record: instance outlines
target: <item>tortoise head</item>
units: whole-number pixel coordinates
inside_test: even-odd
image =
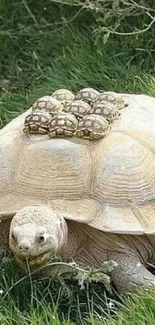
[[[26,262],[28,262],[30,267],[35,267],[44,264],[52,258],[59,253],[63,246],[67,241],[67,225],[64,218],[56,214],[53,210],[48,207],[44,205],[38,206],[28,206],[20,210],[13,218],[11,222],[9,238],[9,244],[12,251],[17,261],[22,267],[26,267]]]

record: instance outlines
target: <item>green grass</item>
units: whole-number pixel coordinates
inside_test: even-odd
[[[65,87],[71,89],[72,91],[76,91],[83,87],[89,86],[100,89],[129,92],[146,93],[151,95],[155,95],[155,78],[153,74],[143,71],[140,66],[133,65],[131,62],[131,58],[124,57],[123,53],[118,54],[120,55],[109,54],[104,47],[100,47],[94,44],[93,39],[88,39],[88,35],[82,34],[67,27],[64,32],[66,37],[63,41],[63,35],[61,35],[61,48],[60,46],[56,57],[49,59],[49,63],[41,68],[37,71],[38,77],[34,77],[28,89],[23,87],[19,90],[13,90],[6,86],[0,94],[0,115],[1,125],[3,125],[24,110],[30,107],[30,106],[38,97],[50,94],[57,88]],[[68,40],[66,39],[68,35]]]
[[[147,49],[136,52],[134,48],[140,47],[139,38],[117,39],[112,39],[108,45],[104,46],[102,38],[96,39],[92,31],[92,22],[96,23],[92,14],[86,12],[72,21],[76,11],[62,8],[62,6],[51,4],[50,1],[44,0],[36,2],[31,1],[11,2],[2,0],[0,6],[0,22],[1,26],[0,39],[0,51],[1,55],[0,66],[0,122],[2,126],[21,112],[29,107],[37,97],[49,94],[58,87],[67,87],[75,91],[88,85],[95,88],[100,89],[133,92],[142,92],[154,95],[154,58],[151,50]],[[71,23],[64,23],[68,19]]]
[[[107,293],[102,285],[91,285],[81,292],[77,283],[70,282],[66,283],[66,287],[60,283],[59,279],[41,279],[33,278],[29,275],[25,276],[17,267],[16,262],[7,256],[3,256],[1,262],[0,283],[3,290],[0,300],[0,325],[46,325],[50,324],[55,325],[138,325],[153,325],[155,322],[155,296],[154,291],[142,291],[138,294],[134,294],[125,299],[115,295],[111,296]]]
[[[94,15],[89,12],[82,12],[79,17],[72,19],[76,14],[76,10],[63,7],[46,0],[32,1],[10,1],[1,0],[0,5],[0,54],[0,126],[2,127],[12,119],[25,110],[39,97],[49,94],[58,88],[64,87],[76,91],[83,87],[89,86],[98,89],[135,93],[155,94],[154,51],[150,44],[154,44],[154,38],[130,37],[125,39],[119,38],[113,38],[105,47],[102,38],[95,39],[92,30],[92,24],[97,24]],[[77,283],[67,283],[67,288],[57,280],[46,279],[42,280],[25,277],[12,260],[4,256],[0,260],[0,289],[4,289],[0,299],[0,325],[42,325],[46,324],[59,325],[69,325],[73,324],[88,325],[151,325],[155,323],[155,296],[153,292],[142,292],[129,298],[125,302],[115,294],[112,296],[107,293],[103,285],[91,285],[84,291],[80,291]],[[110,310],[109,302],[113,302],[114,307]],[[65,24],[67,18],[70,23]]]
[[[50,314],[60,319],[61,323],[64,320],[70,320],[77,324],[80,324],[89,317],[90,314],[95,314],[102,315],[103,313],[108,316],[109,314],[109,302],[113,301],[115,308],[116,308],[122,304],[121,299],[114,293],[113,295],[105,291],[105,287],[101,284],[97,284],[85,285],[85,290],[81,290],[77,282],[71,281],[72,280],[63,282],[61,278],[47,278],[41,279],[33,275],[23,273],[18,267],[13,259],[5,254],[2,255],[0,262],[0,288],[3,292],[0,299],[0,321],[3,314],[4,319],[8,317],[9,322],[11,318],[10,313],[17,319],[17,316],[30,318],[32,314],[37,316],[40,312],[44,317]]]

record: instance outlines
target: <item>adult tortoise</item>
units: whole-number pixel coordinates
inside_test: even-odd
[[[56,251],[62,259],[71,258],[81,266],[98,265],[104,261],[113,260],[119,264],[112,272],[112,279],[119,292],[130,292],[141,286],[155,288],[155,277],[147,268],[148,262],[155,263],[155,98],[144,95],[128,95],[122,94],[123,98],[130,104],[121,111],[121,118],[112,124],[111,132],[99,141],[92,141],[75,138],[51,139],[46,135],[28,135],[23,132],[24,119],[30,112],[30,110],[15,119],[0,131],[0,137],[0,213],[1,217],[0,234],[0,247],[7,245],[9,229],[10,229],[9,241],[10,247],[19,262],[23,264],[26,257],[31,265],[45,264]]]

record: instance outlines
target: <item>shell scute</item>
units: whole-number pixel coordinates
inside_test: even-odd
[[[78,119],[81,119],[82,118],[88,114],[89,114],[91,108],[89,104],[81,100],[75,100],[67,104],[65,108],[65,112],[72,113],[70,114],[76,115],[74,116]]]
[[[77,136],[89,139],[98,139],[103,137],[107,134],[110,129],[109,123],[107,122],[105,118],[99,115],[91,114],[83,118],[78,124],[76,134]]]
[[[95,102],[96,99],[99,94],[100,93],[96,90],[92,88],[84,88],[82,89],[76,94],[75,99],[79,100],[83,100],[87,102],[89,104],[93,104],[91,103]]]
[[[26,133],[33,134],[33,133],[37,134],[41,134],[48,133],[49,129],[49,125],[51,118],[50,114],[47,112],[40,111],[36,111],[36,112],[30,114],[25,118],[24,127],[23,131]]]
[[[118,108],[114,104],[107,101],[103,101],[99,102],[95,102],[93,106],[90,111],[91,114],[95,114],[103,116],[108,122],[112,122],[120,116],[120,112]]]
[[[33,104],[32,108],[32,112],[42,111],[50,113],[51,115],[55,115],[54,114],[62,111],[63,110],[63,106],[61,104],[57,99],[53,98],[50,96],[45,96],[40,98]]]
[[[73,114],[65,113],[61,113],[56,115],[52,118],[52,119],[49,126],[49,135],[50,137],[54,137],[59,135],[66,136],[73,136],[76,130],[77,126],[77,121]]]
[[[116,93],[117,92],[107,91],[108,92],[103,92],[101,93],[97,96],[95,101],[97,102],[101,102],[105,101],[115,105],[120,109],[121,109],[128,105],[127,104],[120,94]]]
[[[62,102],[66,101],[69,102],[67,101],[72,101],[75,97],[75,96],[70,90],[66,89],[59,89],[55,91],[51,94],[52,98],[54,98]]]

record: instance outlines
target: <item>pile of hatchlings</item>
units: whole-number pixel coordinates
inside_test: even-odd
[[[74,136],[85,139],[93,140],[97,140],[102,138],[110,131],[113,121],[119,118],[121,109],[127,105],[119,94],[114,92],[100,92],[92,88],[85,88],[74,94],[70,90],[62,89],[57,90],[50,95],[39,98],[32,106],[32,111],[25,119],[25,123],[23,131],[27,134],[48,134],[50,138],[65,137],[70,137]]]

